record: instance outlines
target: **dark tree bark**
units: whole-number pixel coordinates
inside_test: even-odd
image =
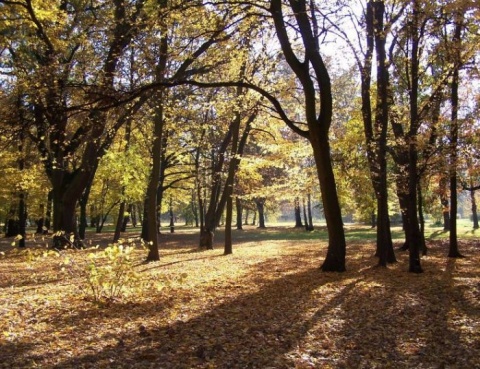
[[[314,230],[312,212],[311,199],[311,195],[309,192],[307,195],[307,214],[308,226],[307,231],[312,231]]]
[[[155,93],[155,100],[158,101],[154,116],[154,134],[152,147],[153,161],[149,182],[147,189],[146,212],[145,224],[147,237],[146,239],[149,251],[146,260],[148,262],[160,260],[158,233],[158,192],[161,169],[162,138],[164,123],[163,101],[165,90],[161,88]],[[161,42],[161,50],[160,55],[162,55],[161,60],[159,64],[157,73],[163,78],[166,66],[167,42],[166,36],[163,36]]]
[[[303,197],[302,202],[303,218],[305,226],[305,230],[308,231],[308,222],[307,218],[306,203],[305,197]]]
[[[175,218],[173,208],[173,200],[171,196],[170,198],[169,211],[170,221],[169,225],[170,229],[170,233],[174,233],[175,229]]]
[[[121,234],[122,228],[124,221],[124,216],[126,204],[125,201],[121,201],[119,206],[119,210],[117,218],[116,223],[113,240],[113,244],[119,241]]]
[[[225,182],[225,186],[222,197],[226,197],[226,210],[224,255],[227,255],[233,253],[232,234],[233,206],[233,189],[235,181],[235,177],[240,165],[240,159],[243,154],[251,128],[251,126],[257,115],[257,108],[255,108],[253,112],[248,116],[242,135],[240,135],[242,119],[241,111],[235,112],[235,114],[232,126],[232,135],[230,155],[230,161],[228,167],[227,178]],[[236,94],[238,99],[244,95],[244,89],[241,87],[237,87]],[[241,71],[241,76],[244,77],[245,71],[245,66],[242,66]]]
[[[295,228],[303,228],[301,213],[301,211],[300,202],[298,197],[296,197],[294,201],[294,206],[295,224]]]
[[[244,220],[244,225],[248,225],[249,224],[248,222],[250,211],[249,207],[248,209],[247,207]]]
[[[420,260],[421,235],[418,218],[418,200],[417,196],[418,176],[418,164],[417,135],[420,123],[418,105],[419,81],[419,72],[420,20],[421,5],[417,0],[413,0],[412,22],[410,23],[411,45],[410,80],[410,124],[407,136],[408,154],[408,189],[406,219],[407,220],[406,237],[406,241],[409,246],[409,271],[415,273],[419,273],[423,272]]]
[[[463,257],[458,248],[457,227],[457,192],[458,182],[457,178],[458,146],[458,135],[459,125],[458,120],[459,98],[458,94],[459,84],[459,70],[461,67],[461,40],[463,25],[463,13],[459,12],[455,14],[455,27],[452,42],[454,49],[454,61],[455,65],[452,78],[451,87],[451,98],[450,96],[451,108],[450,137],[450,161],[449,165],[450,171],[450,224],[449,247],[448,257],[454,258]]]
[[[242,201],[237,195],[235,199],[236,203],[236,226],[237,230],[243,230],[242,222],[243,208]]]
[[[417,195],[419,204],[418,205],[418,210],[420,226],[421,241],[421,246],[420,248],[422,252],[422,255],[427,255],[427,251],[428,251],[425,238],[425,223],[423,209],[423,197],[421,185],[421,182],[419,182],[417,190]]]
[[[439,182],[439,185],[440,199],[442,207],[443,223],[443,230],[445,231],[449,231],[450,229],[450,209],[448,196],[447,185],[447,179],[442,176],[442,177]]]
[[[479,227],[479,223],[477,211],[477,206],[475,196],[475,191],[470,191],[471,201],[472,216],[473,224],[473,229],[478,229]]]
[[[265,207],[265,203],[266,199],[264,198],[255,198],[254,201],[256,205],[258,214],[258,228],[266,228],[265,217],[264,211]]]
[[[300,38],[303,43],[305,56],[304,62],[299,60],[291,44],[287,30],[287,26],[283,13],[281,0],[270,0],[270,8],[279,42],[286,61],[298,79],[301,85],[305,101],[304,105],[308,131],[304,131],[294,124],[285,114],[281,114],[286,124],[297,133],[302,135],[310,141],[313,151],[322,197],[329,238],[327,253],[325,260],[321,267],[322,271],[336,271],[341,272],[345,270],[345,263],[346,245],[343,224],[332,165],[328,133],[332,118],[332,97],[330,77],[320,53],[318,37],[318,26],[316,22],[314,8],[308,9],[305,0],[288,0],[289,8],[293,11]],[[320,92],[318,105],[315,85],[317,85]],[[276,108],[280,113],[282,109],[277,103]]]
[[[136,228],[137,226],[137,205],[132,203],[132,204],[129,205],[129,211],[128,209],[131,218],[132,226],[132,227]]]

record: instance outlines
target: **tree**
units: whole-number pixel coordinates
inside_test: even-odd
[[[20,127],[37,146],[53,190],[53,230],[76,234],[75,213],[76,204],[93,179],[99,160],[110,144],[116,131],[130,113],[129,108],[114,122],[108,121],[107,106],[112,106],[111,94],[117,82],[115,78],[122,53],[137,33],[143,10],[144,0],[127,4],[119,0],[102,7],[89,6],[85,3],[65,3],[61,2],[33,4],[32,0],[16,1],[1,1],[3,10],[11,15],[11,21],[4,34],[9,52],[2,55],[8,60],[17,87],[24,99],[24,110],[28,117],[28,125]],[[86,36],[91,35],[93,30],[100,36],[98,40]]]
[[[286,14],[289,19],[287,24],[281,0],[271,0],[270,5],[270,10],[282,51],[286,61],[302,85],[304,101],[304,112],[308,131],[301,129],[290,120],[286,115],[282,114],[284,120],[294,131],[307,138],[312,145],[322,196],[322,200],[328,229],[329,241],[326,258],[321,268],[324,271],[336,271],[340,272],[345,270],[345,261],[346,245],[340,209],[331,160],[328,133],[332,117],[332,101],[330,77],[320,52],[318,28],[314,7],[308,7],[305,0],[296,1],[290,0],[288,10],[293,12]],[[302,62],[295,52],[288,34],[287,26],[291,21],[296,21],[296,26],[303,45],[303,50],[304,61]],[[319,107],[316,100],[317,92],[319,101]],[[313,77],[309,72],[313,71]]]

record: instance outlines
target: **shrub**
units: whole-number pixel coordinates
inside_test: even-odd
[[[62,265],[64,270],[74,277],[80,279],[80,283],[79,287],[82,293],[91,298],[96,302],[104,300],[114,300],[120,298],[138,282],[138,277],[134,270],[131,258],[131,254],[134,248],[133,246],[125,246],[121,244],[109,245],[103,252],[89,252],[86,258],[80,259],[73,254],[65,259]]]

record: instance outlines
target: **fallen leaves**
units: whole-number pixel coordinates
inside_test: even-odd
[[[34,259],[7,251],[0,261],[0,367],[115,368],[366,368],[467,368],[480,366],[480,328],[479,318],[480,255],[474,242],[462,244],[462,251],[469,256],[465,259],[448,260],[442,243],[432,243],[423,263],[426,272],[422,275],[413,275],[406,272],[408,262],[406,254],[398,253],[399,262],[387,269],[374,267],[377,260],[372,257],[373,243],[349,243],[347,273],[323,273],[318,270],[325,251],[325,244],[310,240],[278,241],[261,240],[252,228],[242,234],[242,242],[235,245],[233,255],[223,257],[221,249],[199,252],[194,247],[197,235],[173,234],[164,239],[161,262],[143,265],[144,251],[139,249],[131,254],[140,283],[126,298],[107,304],[96,304],[78,294],[77,279],[59,274],[59,258],[48,256]],[[78,258],[82,251],[72,251]],[[251,231],[253,242],[247,237]]]

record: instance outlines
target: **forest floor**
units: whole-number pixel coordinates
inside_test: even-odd
[[[88,277],[92,277],[89,260],[107,264],[109,259],[91,259],[102,253],[112,234],[91,235],[89,244],[102,244],[98,249],[68,250],[57,253],[46,249],[49,239],[29,239],[25,251],[11,246],[12,239],[0,239],[0,368],[321,368],[480,368],[480,241],[476,238],[460,239],[460,249],[466,258],[447,259],[448,244],[446,239],[429,240],[429,254],[422,258],[423,274],[408,274],[408,253],[396,251],[398,262],[386,268],[376,267],[373,231],[356,227],[348,229],[347,271],[343,273],[323,273],[319,268],[326,252],[325,232],[321,228],[309,233],[291,228],[268,228],[264,231],[249,226],[245,231],[234,231],[234,254],[223,256],[222,234],[217,235],[215,250],[198,251],[198,231],[184,229],[172,234],[161,234],[161,261],[145,264],[146,249],[137,244],[131,255],[135,276],[124,284],[132,282],[119,298],[95,301],[88,287]],[[370,241],[364,236],[354,237],[355,232],[370,232]],[[397,238],[396,247],[402,245]]]

